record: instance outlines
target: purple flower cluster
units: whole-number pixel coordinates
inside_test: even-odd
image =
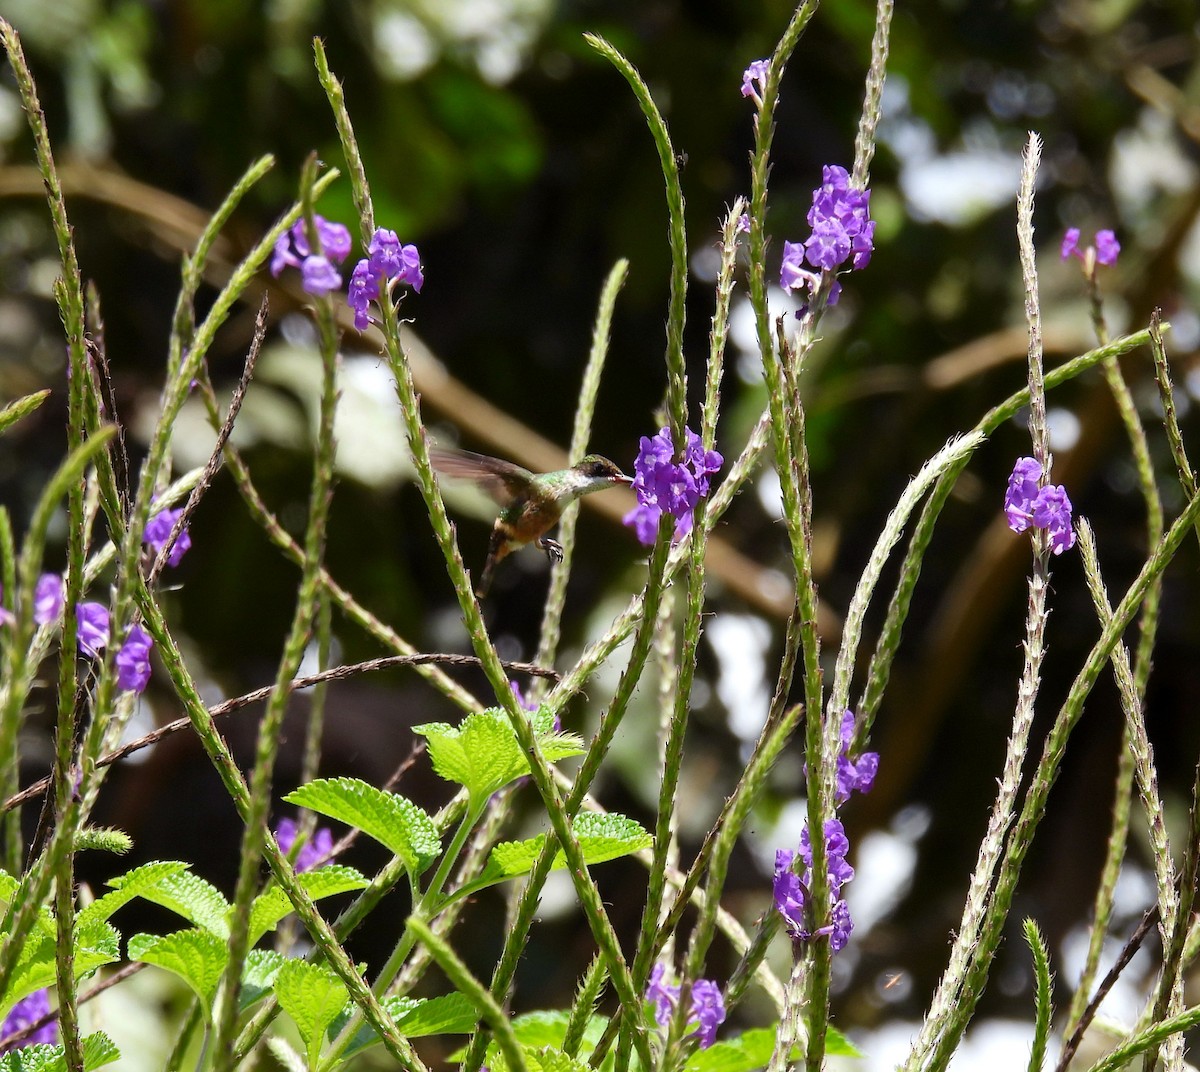
[[[1080,229],[1072,227],[1066,231],[1061,246],[1061,256],[1064,260],[1073,255],[1082,261],[1086,268],[1090,261],[1107,266],[1115,265],[1119,255],[1121,247],[1112,230],[1107,229],[1098,231],[1095,236],[1094,244],[1081,249],[1079,245]]]
[[[348,301],[355,313],[355,328],[364,332],[372,321],[368,311],[371,301],[379,302],[383,295],[396,282],[406,283],[419,293],[424,282],[419,253],[415,245],[402,245],[394,231],[379,227],[375,232],[368,247],[368,257],[360,260],[353,270],[348,290]]]
[[[799,854],[806,866],[803,878],[792,869],[797,852],[785,849],[777,849],[773,887],[774,904],[783,917],[786,928],[794,939],[805,940],[828,935],[833,952],[838,952],[846,945],[853,926],[846,901],[839,896],[843,885],[854,878],[854,870],[846,860],[849,844],[841,821],[833,817],[825,822],[824,834],[829,884],[829,896],[833,903],[829,925],[809,931],[806,916],[812,884],[812,847],[807,826],[801,833]]]
[[[132,624],[115,658],[118,676],[118,686],[121,690],[142,693],[150,678],[150,654],[154,641],[140,624]],[[108,608],[103,604],[87,600],[76,605],[78,647],[88,658],[96,658],[111,640],[111,623]],[[40,626],[56,622],[63,612],[65,589],[63,578],[59,574],[45,573],[39,577],[34,590],[34,622]]]
[[[0,1042],[32,1025],[50,1012],[49,992],[46,987],[33,992],[16,1003],[0,1026]],[[35,1031],[18,1043],[3,1046],[0,1051],[5,1053],[34,1044],[54,1044],[57,1040],[57,1020],[52,1020]]]
[[[850,757],[849,751],[855,735],[855,716],[851,710],[846,709],[843,715],[841,730],[841,750],[838,757],[836,769],[836,803],[840,805],[850,798],[853,792],[867,793],[871,789],[878,769],[879,755],[874,752],[862,752],[856,760]]]
[[[623,520],[626,525],[634,528],[640,542],[648,547],[655,542],[660,518],[665,512],[676,519],[674,539],[679,540],[691,531],[693,512],[700,498],[707,496],[710,488],[710,475],[719,471],[724,459],[718,452],[705,450],[700,437],[689,429],[685,429],[686,445],[681,462],[675,463],[670,429],[665,427],[653,437],[641,437],[639,455],[635,462],[635,477],[632,485],[639,503]]]
[[[770,64],[767,59],[753,61],[743,72],[741,94],[754,100],[757,106],[762,107],[761,90],[765,89],[765,85]]]
[[[1025,457],[1018,460],[1010,477],[1004,501],[1004,509],[1009,527],[1015,532],[1021,533],[1031,526],[1048,531],[1051,550],[1057,555],[1074,546],[1076,537],[1072,525],[1072,506],[1064,487],[1060,485],[1040,485],[1042,474],[1041,466],[1035,458]]]
[[[348,256],[351,248],[351,234],[344,225],[328,221],[315,213],[313,219],[320,247],[315,251],[309,245],[305,220],[299,219],[276,241],[270,268],[272,274],[277,278],[287,266],[301,269],[303,290],[314,295],[324,295],[341,287],[342,279],[336,267]]]
[[[787,290],[807,289],[810,300],[822,280],[819,272],[835,272],[849,260],[851,270],[866,268],[872,254],[875,223],[869,216],[870,191],[853,187],[849,171],[837,165],[826,165],[823,169],[823,184],[813,193],[813,202],[807,217],[813,233],[802,243],[785,242],[781,265],[780,286]],[[840,284],[834,281],[827,304],[835,305],[840,294]]]
[[[720,988],[714,981],[698,979],[691,984],[691,1007],[688,1023],[698,1025],[691,1034],[698,1039],[699,1048],[705,1049],[713,1045],[719,1025],[725,1020],[726,1013],[723,996]],[[666,980],[666,966],[659,962],[652,970],[645,999],[653,1004],[656,1023],[662,1028],[669,1024],[678,1003],[681,987]]]
[[[162,510],[154,514],[147,523],[143,535],[143,542],[151,547],[156,557],[168,540],[175,523],[184,510],[180,508]],[[173,568],[179,565],[184,555],[191,547],[191,540],[186,525],[172,546],[167,559],[167,564]]]
[[[308,841],[303,844],[298,853],[294,865],[295,872],[300,873],[316,869],[329,863],[333,848],[333,839],[331,829],[324,827],[317,827]],[[281,852],[286,856],[291,850],[298,834],[298,825],[292,818],[284,818],[279,821],[275,834]]]

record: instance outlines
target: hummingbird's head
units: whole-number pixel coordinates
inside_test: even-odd
[[[632,484],[632,478],[624,474],[617,465],[608,459],[598,455],[592,454],[584,457],[574,468],[578,475],[587,481],[590,489],[597,489],[604,486],[614,484]]]

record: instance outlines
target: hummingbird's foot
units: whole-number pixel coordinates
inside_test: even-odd
[[[555,561],[560,562],[564,559],[564,553],[561,544],[554,540],[547,538],[542,538],[537,541],[537,546],[546,553],[547,557]]]

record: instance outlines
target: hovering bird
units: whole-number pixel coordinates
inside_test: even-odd
[[[619,484],[632,484],[632,478],[627,476],[611,461],[599,455],[588,455],[571,468],[537,474],[510,462],[466,451],[434,448],[430,456],[435,469],[446,476],[471,480],[501,506],[501,512],[494,525],[483,571],[476,590],[479,599],[487,594],[496,564],[519,547],[532,541],[553,560],[562,561],[562,545],[542,535],[558,523],[566,506],[581,496]]]

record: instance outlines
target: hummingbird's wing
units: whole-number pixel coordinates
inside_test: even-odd
[[[517,496],[528,489],[535,474],[521,466],[488,456],[462,450],[453,450],[435,447],[430,450],[430,457],[435,470],[449,477],[471,480],[502,507],[508,506]]]

